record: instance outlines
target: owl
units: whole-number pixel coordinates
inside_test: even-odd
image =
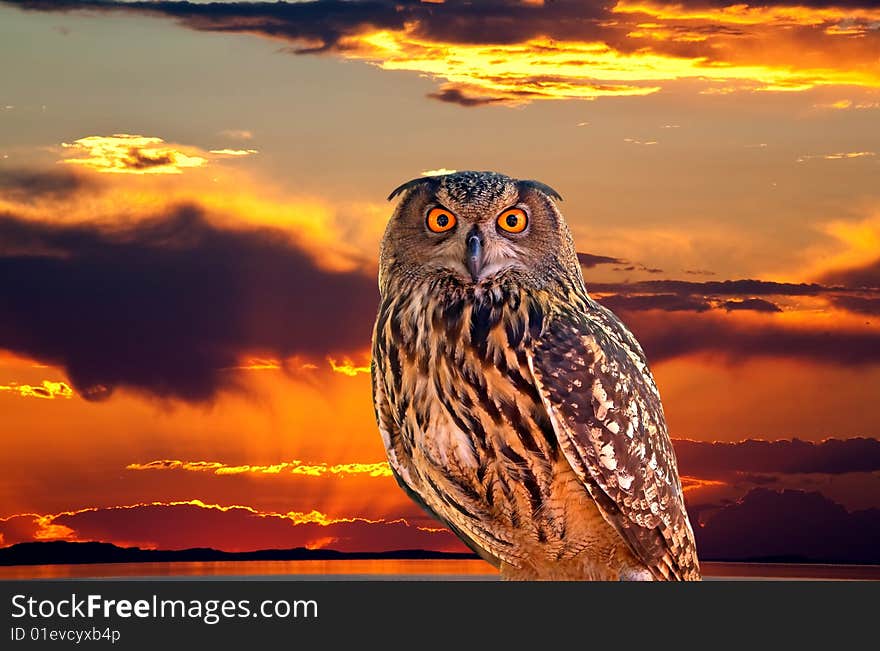
[[[379,273],[380,303],[373,333],[372,388],[377,423],[393,474],[407,494],[510,580],[700,580],[699,563],[658,390],[639,342],[614,314],[593,300],[585,288],[572,237],[558,205],[562,197],[548,185],[532,180],[517,180],[498,173],[469,171],[412,180],[395,189],[388,199],[400,198],[381,243]]]

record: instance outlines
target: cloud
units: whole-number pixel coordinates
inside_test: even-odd
[[[542,99],[590,99],[609,96],[640,96],[654,93],[680,80],[692,80],[704,89],[700,92],[797,91],[828,85],[880,88],[880,76],[875,65],[880,10],[868,3],[765,3],[759,6],[691,2],[679,3],[630,2],[602,3],[563,2],[537,3],[502,0],[480,3],[430,3],[383,0],[271,3],[230,2],[226,3],[8,0],[4,3],[34,11],[132,12],[170,18],[186,27],[200,31],[246,33],[291,43],[288,51],[301,54],[327,53],[376,65],[383,69],[415,72],[437,80],[439,87],[430,97],[470,108],[498,103],[513,104]]]
[[[685,295],[669,294],[635,295],[622,295],[618,294],[604,297],[600,299],[601,303],[610,309],[623,312],[649,310],[704,312],[712,308],[711,304],[702,299]]]
[[[832,102],[815,104],[814,103],[813,108],[835,110],[862,110],[880,108],[880,102],[858,102],[848,99],[843,99]]]
[[[239,129],[227,129],[221,131],[220,135],[227,138],[235,140],[249,140],[253,139],[253,132],[249,130]]]
[[[734,299],[728,300],[723,303],[723,307],[728,311],[739,310],[747,310],[761,312],[782,312],[781,308],[773,302],[758,298],[747,298],[742,300]]]
[[[623,320],[637,336],[649,359],[655,363],[687,355],[702,354],[715,356],[735,363],[758,357],[798,359],[847,366],[860,366],[880,363],[880,331],[876,328],[830,323],[825,319],[803,322],[777,322],[745,320],[713,310],[699,314],[688,312],[663,312],[654,310],[621,313]],[[770,315],[762,315],[765,320]]]
[[[872,438],[850,438],[846,439],[829,439],[819,442],[812,442],[795,439],[771,441],[751,439],[733,443],[723,442],[712,442],[678,439],[673,441],[681,473],[702,478],[726,478],[735,473],[815,473],[838,474],[854,472],[880,472],[880,440]]]
[[[662,269],[650,267],[640,263],[633,263],[627,260],[621,258],[578,252],[577,256],[582,268],[587,269],[593,268],[599,265],[608,264],[616,264],[621,266],[614,268],[614,271],[638,271],[652,274],[663,273]]]
[[[821,277],[822,282],[837,284],[851,288],[880,289],[880,258],[866,264],[847,268],[840,268],[828,271]]]
[[[456,104],[463,107],[476,107],[502,103],[513,103],[513,99],[501,96],[488,96],[480,94],[469,94],[464,88],[446,84],[438,91],[428,93],[427,97],[448,103]]]
[[[207,163],[207,158],[195,154],[192,148],[184,150],[181,146],[172,146],[160,138],[128,134],[115,134],[111,136],[90,136],[81,138],[71,143],[62,143],[62,147],[67,150],[64,163],[84,166],[97,171],[107,173],[159,174],[180,174],[186,168],[201,167]]]
[[[454,551],[466,551],[450,532],[426,521],[427,526],[401,519],[394,520],[335,517],[316,511],[306,513],[262,511],[245,505],[217,505],[193,499],[169,502],[157,502],[105,507],[94,507],[50,515],[22,514],[0,519],[0,534],[5,545],[36,540],[64,539],[68,540],[113,542],[145,548],[176,549],[207,547],[231,551],[304,547],[326,547],[342,551],[384,551],[402,549],[434,549]]]
[[[328,358],[328,362],[334,372],[340,373],[348,376],[353,377],[359,374],[365,374],[370,373],[370,368],[369,364],[361,366],[357,366],[348,358],[343,358],[339,364],[334,358]]]
[[[4,392],[23,397],[30,397],[44,399],[66,398],[68,399],[73,396],[73,391],[67,383],[43,380],[40,385],[34,385],[13,383],[6,385],[0,385],[0,393]]]
[[[366,463],[349,463],[329,465],[325,463],[313,464],[306,464],[298,460],[269,465],[229,465],[221,462],[205,461],[185,461],[164,459],[141,463],[133,463],[126,466],[126,470],[181,470],[195,472],[207,472],[217,475],[262,474],[272,475],[287,474],[321,477],[328,475],[365,475],[371,477],[391,477],[392,473],[387,462]]]
[[[880,549],[875,542],[880,539],[880,509],[868,509],[850,512],[840,505],[819,493],[794,490],[775,491],[756,487],[735,503],[723,507],[711,514],[691,513],[691,517],[700,523],[694,528],[699,556],[705,560],[735,560],[780,559],[841,563],[880,563]]]
[[[788,296],[815,296],[823,294],[831,288],[815,283],[789,283],[748,279],[699,282],[669,279],[670,280],[648,280],[629,283],[590,283],[588,289],[593,292],[602,293],[673,293],[681,295],[726,296],[756,295],[761,296],[771,295]]]
[[[74,389],[85,399],[104,399],[119,385],[161,397],[196,401],[210,400],[219,390],[237,386],[237,374],[229,369],[253,354],[284,360],[295,355],[314,358],[368,348],[378,293],[373,273],[359,268],[341,271],[324,268],[313,255],[279,229],[223,227],[212,223],[198,205],[180,205],[135,222],[97,217],[95,223],[55,224],[22,219],[10,214],[0,214],[0,276],[19,280],[0,284],[0,305],[4,305],[0,333],[0,348],[63,368]]]
[[[456,170],[441,168],[435,169],[425,170],[420,173],[421,176],[438,176],[455,173]]]
[[[655,362],[692,354],[712,354],[734,362],[759,356],[791,358],[846,365],[874,364],[880,362],[880,330],[846,315],[846,311],[857,314],[873,314],[876,300],[880,300],[880,289],[880,260],[860,266],[838,268],[824,273],[820,283],[791,283],[750,279],[715,281],[647,280],[628,283],[588,283],[587,288],[597,300],[617,313],[638,337],[649,358]],[[841,317],[830,323],[823,315],[834,311]],[[783,300],[786,306],[785,312],[780,305]]]
[[[685,269],[681,271],[687,275],[692,275],[713,276],[718,274],[710,270],[702,269]]]
[[[797,158],[795,162],[805,162],[816,159],[825,160],[845,160],[861,158],[872,157],[876,155],[876,153],[872,151],[856,151],[852,152],[838,152],[825,154],[807,155],[803,155]]]
[[[836,306],[852,312],[869,315],[880,315],[880,298],[869,298],[858,296],[851,296],[841,295],[839,296],[833,296],[829,299]]]
[[[582,267],[587,268],[592,268],[604,264],[627,264],[624,260],[615,257],[579,252],[577,254],[578,260]]]
[[[80,192],[94,187],[94,181],[70,170],[45,170],[14,168],[1,168],[0,173],[0,194],[4,199],[19,202],[32,202],[43,199],[59,200],[70,197]]]
[[[681,475],[680,478],[682,485],[682,489],[686,496],[691,492],[708,487],[725,485],[725,482],[700,478],[686,475]]]
[[[259,151],[255,149],[230,149],[226,148],[226,149],[209,150],[209,153],[222,156],[239,157],[247,156],[259,153]]]

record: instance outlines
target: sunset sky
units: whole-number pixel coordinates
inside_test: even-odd
[[[522,1],[178,2],[0,1],[0,547],[31,540],[98,540],[150,548],[212,547],[233,550],[306,546],[346,550],[463,549],[456,539],[412,504],[391,478],[373,417],[368,368],[379,239],[393,208],[384,197],[409,178],[445,170],[488,169],[548,183],[562,194],[590,293],[620,315],[642,341],[660,388],[702,556],[709,558],[793,557],[880,561],[880,9],[872,0],[617,2]]]

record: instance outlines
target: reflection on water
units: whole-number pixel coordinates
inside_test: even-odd
[[[363,560],[236,561],[182,562],[158,563],[121,563],[66,565],[48,565],[0,567],[0,579],[49,579],[103,577],[233,576],[250,576],[275,577],[304,575],[308,576],[323,575],[341,578],[387,578],[401,576],[405,578],[494,578],[497,573],[492,566],[481,560],[420,560],[369,559]]]
[[[404,580],[409,579],[442,580],[497,580],[497,571],[482,560],[378,560],[251,561],[241,561],[48,565],[0,567],[0,580],[29,579],[116,578],[153,577],[218,577],[303,578]],[[754,563],[720,563],[706,562],[701,565],[706,578],[735,579],[773,579],[880,580],[880,566],[821,565]]]

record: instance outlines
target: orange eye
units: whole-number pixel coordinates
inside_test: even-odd
[[[426,220],[427,225],[430,230],[435,233],[442,233],[451,230],[456,224],[456,218],[450,211],[439,207],[433,207],[428,213]]]
[[[497,224],[500,229],[506,232],[515,234],[522,233],[528,225],[528,218],[525,211],[519,208],[509,208],[501,213],[497,220]]]

